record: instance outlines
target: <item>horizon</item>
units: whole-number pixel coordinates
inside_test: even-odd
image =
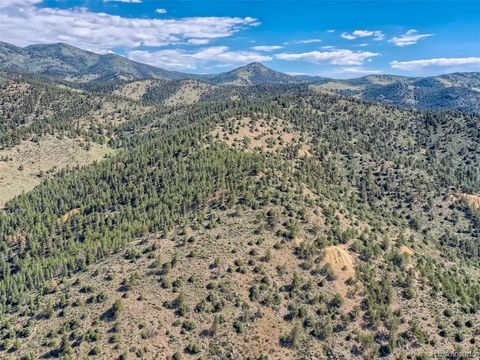
[[[0,23],[4,24],[0,40],[21,47],[36,44],[63,43],[100,54],[114,53],[134,61],[173,71],[195,74],[215,74],[229,71],[253,62],[259,62],[273,70],[291,75],[321,76],[336,79],[352,79],[370,75],[388,75],[414,77],[424,77],[460,72],[480,72],[480,24],[475,14],[480,13],[480,3],[465,1],[415,2],[391,1],[387,3],[360,1],[311,1],[305,2],[281,1],[274,4],[270,1],[195,1],[103,0],[13,0],[0,3]]]
[[[194,73],[171,70],[129,59],[127,57],[113,53],[98,53],[94,51],[88,50],[63,42],[58,42],[56,43],[41,43],[31,44],[20,48],[26,48],[30,46],[46,46],[61,45],[73,47],[80,50],[102,56],[109,55],[113,55],[121,57],[139,64],[151,66],[159,69],[186,74],[187,75],[198,75],[202,76],[217,75],[232,72],[255,64],[259,64],[270,70],[295,77],[296,76],[304,76],[313,78],[323,76],[297,73],[291,73],[283,72],[273,68],[262,62],[256,61],[233,68],[229,70],[209,73]],[[352,80],[374,76],[386,76],[410,78],[412,79],[417,78],[424,78],[449,75],[458,74],[468,74],[479,73],[480,71],[455,71],[451,72],[446,72],[435,75],[427,76],[418,76],[398,75],[390,73],[383,73],[369,74],[357,76],[340,78],[330,77],[323,77],[327,80],[333,80],[337,81],[346,80],[344,81]],[[12,44],[2,41],[0,43],[16,46]]]

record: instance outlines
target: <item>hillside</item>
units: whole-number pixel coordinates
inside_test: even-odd
[[[316,89],[326,91],[333,91],[344,95],[357,97],[369,101],[380,102],[415,109],[426,109],[431,110],[446,109],[480,113],[480,73],[454,73],[444,75],[422,78],[413,78],[385,75],[372,75],[356,79],[327,81],[319,85],[313,85]]]
[[[312,83],[312,89],[323,92],[332,92],[369,101],[386,103],[411,109],[434,110],[441,109],[480,113],[480,73],[457,73],[421,78],[413,78],[391,75],[373,75],[347,80],[338,80],[315,76],[294,76],[273,70],[260,63],[252,63],[227,72],[203,75],[175,72],[135,62],[115,54],[106,54],[102,55],[87,51],[65,44],[32,45],[22,48],[6,43],[0,42],[0,71],[21,74],[33,74],[45,76],[55,81],[62,81],[69,86],[80,87],[85,90],[101,90],[130,82],[160,80],[155,82],[155,98],[158,94],[174,96],[174,90],[180,90],[179,98],[170,99],[170,104],[181,102],[193,102],[213,91],[216,97],[218,93],[214,86],[233,87],[233,89],[221,90],[232,93],[245,91],[234,89],[239,87],[280,85],[285,86],[300,86]]]
[[[186,74],[174,72],[135,62],[114,54],[98,54],[80,49],[64,43],[39,45],[32,45],[22,48],[0,42],[0,70],[12,72],[21,73],[45,75],[74,82],[81,82],[102,81],[114,79],[122,79],[127,80],[151,78],[168,79],[178,79],[187,78]]]
[[[422,357],[441,352],[472,352],[478,349],[480,312],[480,216],[477,199],[480,194],[480,119],[477,115],[438,111],[430,112],[414,111],[311,90],[307,84],[262,84],[251,86],[220,86],[192,80],[117,82],[94,92],[38,78],[8,76],[3,79],[0,108],[4,126],[3,152],[53,139],[90,142],[92,147],[103,145],[110,155],[102,161],[52,172],[34,188],[9,200],[0,214],[0,358],[28,358],[260,359]]]
[[[102,159],[113,151],[107,143],[112,141],[111,136],[112,129],[133,118],[147,116],[155,112],[155,108],[124,97],[94,94],[67,87],[48,81],[41,80],[35,77],[3,74],[0,84],[0,209],[9,200],[24,191],[28,191],[63,168],[87,164]]]

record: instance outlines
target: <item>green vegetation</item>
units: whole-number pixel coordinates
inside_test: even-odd
[[[477,347],[480,306],[480,216],[476,201],[480,188],[480,121],[477,115],[441,111],[421,112],[380,105],[312,91],[304,84],[268,82],[262,86],[218,87],[200,97],[197,103],[166,107],[159,103],[177,91],[181,82],[154,81],[139,101],[112,94],[122,88],[120,82],[99,82],[65,89],[65,83],[11,74],[1,85],[1,146],[8,149],[26,140],[39,141],[48,134],[106,144],[117,151],[106,159],[86,166],[74,166],[45,174],[37,187],[8,201],[0,217],[0,357],[74,357],[147,358],[264,358],[278,352],[288,358],[334,356],[375,358],[408,353],[416,357],[457,346],[468,352]]]

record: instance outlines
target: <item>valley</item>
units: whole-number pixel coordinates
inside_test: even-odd
[[[196,76],[155,68],[113,55],[99,55],[62,44],[19,47],[0,44],[0,241],[0,359],[319,359],[427,359],[438,353],[476,354],[480,340],[480,126],[477,73],[453,74],[427,79],[375,75],[353,80],[312,79],[279,73],[257,62],[222,74]]]

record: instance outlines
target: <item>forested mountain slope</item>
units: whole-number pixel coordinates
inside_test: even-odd
[[[114,79],[125,79],[129,80],[150,78],[169,79],[179,79],[193,77],[182,73],[169,71],[132,61],[124,57],[113,54],[99,54],[77,48],[64,43],[32,45],[22,48],[6,43],[0,42],[0,70],[21,73],[45,75],[74,82],[81,82],[102,81]]]
[[[145,116],[156,111],[154,107],[127,98],[110,95],[93,94],[87,91],[70,88],[39,78],[28,76],[2,74],[0,81],[0,209],[4,206],[5,202],[24,191],[30,190],[43,179],[49,177],[61,168],[90,163],[96,160],[100,160],[112,152],[108,145],[112,135],[113,128],[133,118]]]
[[[62,81],[67,85],[90,91],[105,91],[130,82],[142,84],[139,90],[143,91],[149,87],[144,84],[154,82],[155,94],[154,98],[169,93],[173,98],[166,101],[171,105],[181,102],[194,102],[214,90],[219,86],[225,87],[227,91],[241,91],[238,87],[283,85],[301,87],[305,84],[312,84],[313,89],[323,92],[331,92],[354,97],[369,101],[390,104],[412,109],[436,110],[441,109],[475,113],[480,113],[480,73],[456,73],[437,76],[417,78],[391,75],[373,75],[347,80],[336,80],[317,76],[299,75],[295,76],[275,71],[259,63],[252,63],[233,70],[217,74],[189,74],[171,71],[135,62],[115,54],[98,54],[80,49],[66,44],[44,44],[32,45],[22,48],[9,44],[0,42],[0,71],[21,74],[33,74],[45,76],[55,81]],[[174,90],[179,90],[179,96],[175,97]],[[128,93],[137,93],[137,90],[130,89]],[[215,98],[220,93],[215,90]]]
[[[480,73],[457,73],[421,78],[413,78],[384,75],[372,75],[357,79],[332,81],[327,81],[319,85],[314,85],[317,89],[328,90],[342,94],[359,98],[369,101],[380,102],[415,109],[427,109],[432,110],[447,109],[479,113],[480,109]]]
[[[472,114],[412,111],[311,91],[307,85],[270,85],[242,87],[212,87],[193,102],[164,106],[167,95],[138,95],[136,86],[125,89],[123,83],[119,94],[109,95],[59,88],[65,103],[84,104],[81,116],[87,116],[104,101],[134,106],[124,119],[104,127],[80,127],[93,143],[106,143],[114,152],[108,159],[86,166],[60,170],[29,192],[10,200],[0,214],[0,356],[4,358],[161,358],[254,359],[321,358],[365,358],[415,356],[425,358],[434,353],[452,351],[472,352],[478,348],[480,311],[479,202],[480,188],[480,118]],[[70,129],[67,114],[49,119],[54,135],[66,129],[67,137],[77,138],[80,130]],[[7,134],[21,133],[20,143],[44,134],[22,129],[21,115],[8,123]],[[33,85],[31,99],[39,99],[38,88],[48,94],[51,84]],[[56,101],[45,96],[46,108],[56,109]]]

